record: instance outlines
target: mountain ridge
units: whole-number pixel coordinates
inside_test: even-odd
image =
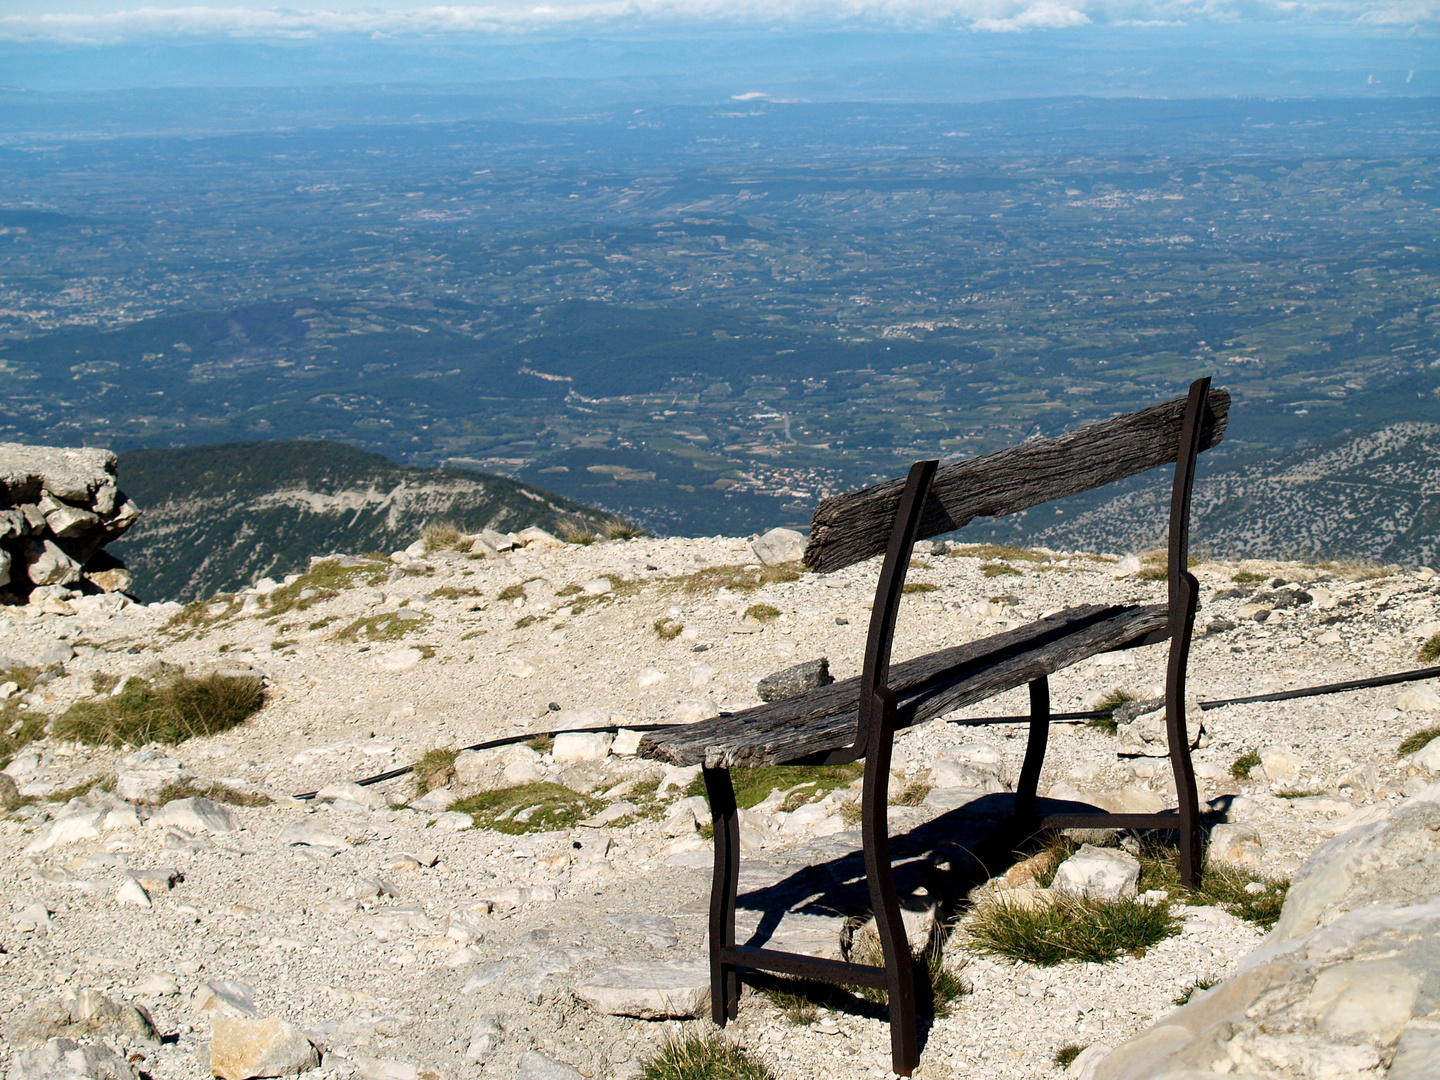
[[[618,518],[512,479],[455,467],[430,468],[397,464],[384,456],[327,440],[296,440],[124,451],[118,457],[124,486],[142,508],[142,519],[128,536],[110,549],[134,572],[137,592],[145,599],[187,600],[237,588],[265,575],[276,576],[306,568],[313,554],[340,551],[391,550],[408,542],[432,519],[445,518],[468,532],[489,528],[504,532],[535,525],[552,532],[602,530],[620,523]]]

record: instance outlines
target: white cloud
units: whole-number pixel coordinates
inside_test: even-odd
[[[481,5],[353,8],[348,0],[331,0],[334,6],[304,10],[233,2],[228,6],[123,7],[124,0],[71,0],[84,9],[55,12],[56,0],[28,0],[42,6],[32,13],[0,15],[0,40],[103,42],[160,38],[312,38],[337,35],[362,35],[375,37],[525,34],[550,30],[582,32],[702,28],[944,28],[999,32],[1070,28],[1096,23],[1292,21],[1410,25],[1440,22],[1440,0],[1006,0],[553,0],[547,3],[501,0]],[[28,1],[11,2],[13,13]]]

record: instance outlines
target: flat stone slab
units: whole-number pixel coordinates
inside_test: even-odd
[[[708,964],[696,961],[685,963],[658,962],[618,965],[601,969],[575,989],[576,996],[597,1012],[648,1019],[708,1017],[710,989]]]
[[[627,933],[643,936],[648,943],[657,948],[667,948],[676,946],[679,941],[678,931],[673,920],[665,916],[640,913],[624,913],[606,916],[606,921]]]

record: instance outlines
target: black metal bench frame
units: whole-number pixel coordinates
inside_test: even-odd
[[[888,997],[893,1071],[908,1077],[919,1063],[918,1017],[929,991],[929,975],[912,957],[893,877],[888,838],[888,782],[895,731],[1027,681],[1030,699],[1029,739],[1014,799],[1015,822],[1030,832],[1078,827],[1178,831],[1182,882],[1198,888],[1202,854],[1201,822],[1184,712],[1186,671],[1199,585],[1187,569],[1191,494],[1197,454],[1220,440],[1228,414],[1228,394],[1210,391],[1208,378],[1194,382],[1186,399],[1108,421],[1051,441],[1055,451],[1049,464],[1024,446],[947,468],[955,477],[945,498],[933,495],[938,461],[916,462],[897,494],[894,482],[825,503],[817,511],[805,563],[819,570],[834,569],[876,554],[876,524],[889,515],[888,540],[872,608],[861,677],[812,694],[677,730],[692,741],[710,731],[722,746],[727,735],[761,719],[795,721],[775,726],[782,743],[816,717],[828,722],[829,746],[779,759],[786,765],[832,765],[864,759],[861,834],[869,895],[885,963],[877,966],[737,944],[735,930],[740,853],[739,814],[729,768],[744,760],[706,750],[702,765],[714,826],[715,857],[709,921],[713,1021],[721,1025],[737,1016],[740,968],[884,990]],[[1029,627],[895,666],[893,683],[890,649],[914,542],[959,527],[978,513],[1009,513],[1174,461],[1175,467],[1169,525],[1168,604],[1153,608],[1076,608]],[[1086,656],[1168,640],[1171,644],[1167,667],[1165,711],[1170,756],[1178,797],[1177,810],[1153,814],[1092,813],[1036,816],[1036,796],[1050,725],[1049,673]],[[1115,428],[1169,410],[1154,428],[1149,446],[1125,460],[1075,462],[1074,472],[1086,474],[1061,480],[1066,457]],[[1000,494],[969,490],[991,470],[1001,471],[1013,453],[1021,468]],[[647,735],[641,753],[664,758],[675,733]],[[1072,656],[1063,652],[1067,636],[1089,635]],[[854,534],[869,529],[870,540],[854,543]],[[854,732],[836,744],[836,729]]]

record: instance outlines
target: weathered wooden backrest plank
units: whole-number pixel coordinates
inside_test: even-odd
[[[1077,494],[1176,461],[1186,399],[1182,397],[1146,409],[1100,421],[1052,439],[1039,440],[941,467],[933,480],[917,539],[934,536],[963,527],[976,516],[1002,516],[1070,495]],[[822,572],[835,571],[885,551],[905,481],[893,480],[863,490],[823,500],[814,515],[804,561],[809,568]],[[1230,396],[1224,389],[1212,389],[1207,397],[1200,450],[1207,450],[1220,442],[1228,420]]]

